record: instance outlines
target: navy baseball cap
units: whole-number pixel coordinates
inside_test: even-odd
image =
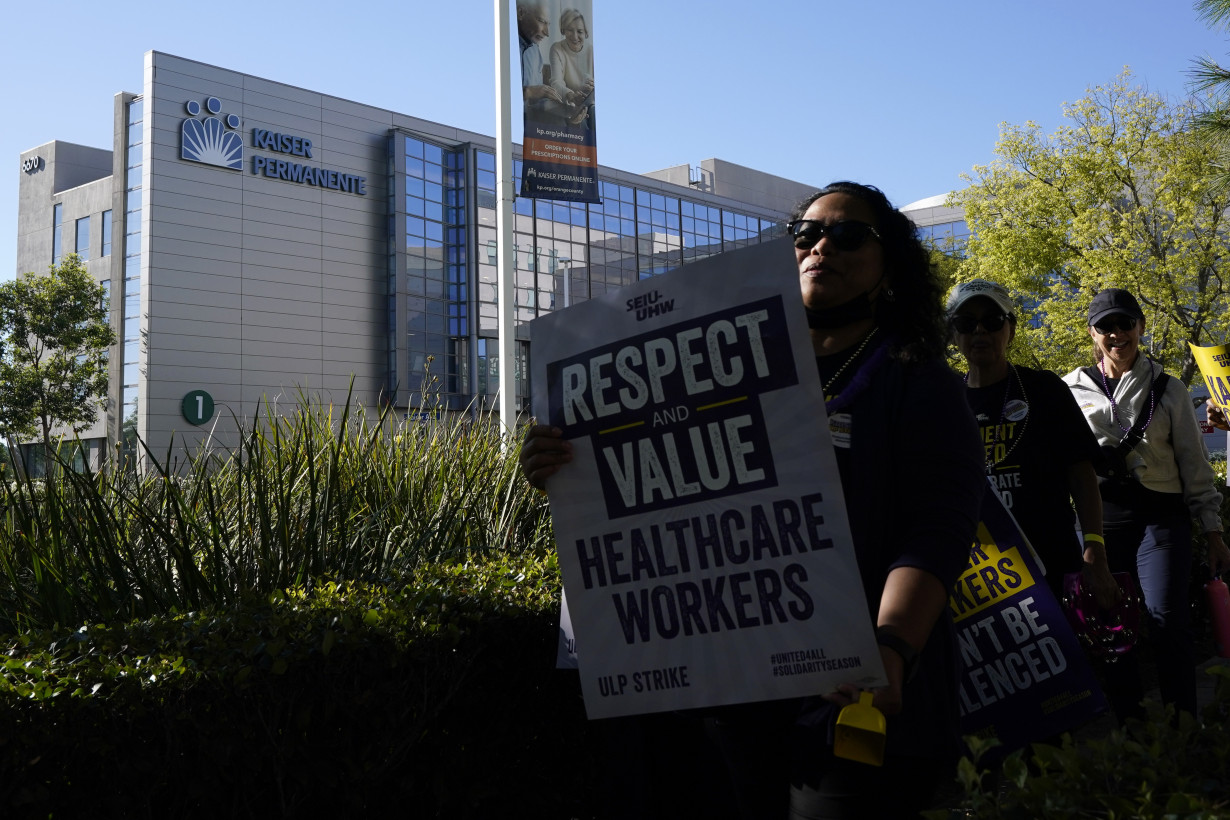
[[[1128,290],[1117,288],[1111,288],[1100,291],[1093,299],[1088,310],[1088,325],[1092,326],[1108,316],[1122,314],[1143,321],[1145,317],[1135,297]]]

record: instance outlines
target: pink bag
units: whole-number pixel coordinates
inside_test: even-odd
[[[1216,577],[1205,585],[1213,631],[1214,642],[1218,656],[1225,658],[1230,658],[1230,593],[1225,582]]]
[[[1106,611],[1100,609],[1091,591],[1084,587],[1082,574],[1078,572],[1064,574],[1063,591],[1063,606],[1069,623],[1088,653],[1093,658],[1113,662],[1133,648],[1140,634],[1141,617],[1140,613],[1141,599],[1131,573],[1113,573],[1113,577],[1124,594],[1118,604]]]

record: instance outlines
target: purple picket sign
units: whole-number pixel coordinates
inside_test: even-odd
[[[948,601],[957,633],[961,667],[960,686],[962,734],[997,739],[1002,743],[983,760],[990,764],[1031,742],[1048,740],[1084,724],[1108,707],[1080,641],[1069,626],[1061,604],[1051,591],[1021,529],[995,492],[987,493],[976,543],[972,546],[970,563]]]

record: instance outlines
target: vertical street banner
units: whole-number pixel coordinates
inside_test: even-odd
[[[825,693],[843,682],[872,688],[886,682],[858,569],[789,241],[780,240],[716,256],[533,321],[533,407],[538,423],[557,426],[573,447],[573,460],[548,481],[550,506],[586,708],[590,719]]]
[[[521,196],[583,202],[599,202],[596,149],[596,117],[593,48],[592,0],[516,0],[515,13],[518,33],[524,107],[523,166]]]
[[[1230,414],[1230,345],[1207,347],[1199,347],[1188,343],[1203,377],[1213,402]]]
[[[1060,603],[1055,599],[1021,530],[996,491],[984,496],[982,519],[968,565],[948,601],[957,632],[962,671],[960,681],[962,734],[997,739],[1003,744],[992,751],[991,761],[1032,742],[1042,741],[1083,724],[1106,709],[1106,703],[1081,644],[1068,623]]]

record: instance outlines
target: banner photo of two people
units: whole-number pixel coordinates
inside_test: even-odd
[[[788,241],[731,251],[542,317],[532,322],[534,413],[539,423],[559,427],[573,446],[573,461],[547,485],[553,521],[571,628],[587,714],[596,718],[804,696],[833,690],[842,682],[870,688],[886,682],[851,538],[830,431],[816,416],[824,402]]]
[[[583,202],[599,202],[596,150],[592,7],[590,0],[517,0],[515,8],[519,42],[524,108],[523,166],[521,196]]]

